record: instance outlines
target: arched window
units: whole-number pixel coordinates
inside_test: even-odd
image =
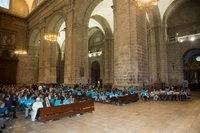
[[[1,7],[8,9],[10,8],[10,0],[1,0],[0,4],[0,8]]]
[[[196,61],[200,62],[200,56],[197,56],[196,59]]]

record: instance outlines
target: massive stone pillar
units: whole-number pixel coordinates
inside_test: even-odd
[[[141,10],[137,8],[133,0],[115,0],[114,7],[114,62],[114,86],[120,86],[118,87],[129,86],[144,85],[148,83],[149,81],[148,76],[149,78],[148,71],[148,55],[147,44],[146,21],[145,14],[144,10]]]
[[[64,54],[65,52],[64,61],[64,84],[73,84],[74,75],[72,75],[74,72],[74,66],[73,68],[74,62],[73,63],[74,59],[74,56],[75,52],[73,52],[73,20],[72,22],[73,18],[73,12],[72,10],[67,12],[66,29],[65,33],[66,33],[65,45],[65,49]]]
[[[57,57],[55,53],[56,53],[56,44],[55,42],[51,42],[47,41],[44,39],[45,29],[45,21],[44,21],[40,24],[42,25],[40,31],[41,35],[40,33],[41,38],[40,43],[39,60],[39,78],[38,82],[40,83],[51,84],[56,84],[56,57]]]
[[[88,52],[87,35],[88,27],[82,24],[75,22],[73,10],[71,10],[67,12],[66,37],[65,58],[64,71],[64,84],[73,85],[79,83],[81,83],[86,84],[88,79]]]
[[[167,26],[164,25],[159,28],[160,34],[160,50],[159,48],[160,54],[160,75],[161,81],[165,83],[166,86],[169,86],[168,75],[168,65],[169,65],[171,64],[168,64],[167,51]]]
[[[158,37],[156,37],[156,28],[152,27],[148,29],[148,38],[149,54],[149,83],[153,85],[155,81],[156,82],[160,82],[159,73],[157,72],[158,68],[157,63],[158,65],[158,59],[157,61],[158,55],[156,49],[157,48],[156,39],[158,39]]]
[[[44,37],[45,31],[45,21],[44,19],[41,23],[40,36],[40,42],[39,57],[39,70],[38,83],[44,83],[46,82],[45,77],[45,59],[44,59],[45,57],[44,48],[45,50],[44,46],[45,46],[44,42],[45,43]]]
[[[167,55],[167,44],[166,27],[164,26],[154,26],[156,27],[152,27],[148,30],[149,40],[149,68],[150,82],[152,85],[156,82],[157,83],[161,83],[161,82],[166,84],[167,86],[168,84],[168,72]]]
[[[104,85],[112,85],[113,83],[113,67],[114,69],[113,65],[114,61],[113,60],[113,49],[114,51],[113,44],[113,39],[106,39],[105,41],[104,48],[104,52],[103,50],[104,56],[104,76],[103,74],[104,78],[103,81]]]

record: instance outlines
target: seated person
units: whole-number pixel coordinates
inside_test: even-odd
[[[26,98],[29,98],[24,102],[25,110],[25,118],[29,118],[28,117],[29,110],[31,110],[31,107],[34,102],[33,98],[32,100],[31,97],[30,96]]]
[[[5,125],[6,127],[5,122],[9,119],[9,115],[7,109],[6,107],[5,109],[5,103],[1,101],[0,102],[0,119],[1,129],[5,129]]]
[[[172,96],[173,92],[171,89],[167,88],[166,88],[165,92],[166,90],[166,101],[171,100],[172,100]]]
[[[49,96],[46,96],[44,102],[43,103],[43,107],[51,107],[51,103],[48,97]]]
[[[65,99],[64,99],[62,104],[69,104],[69,100],[65,97]]]
[[[69,98],[68,101],[69,99],[69,104],[73,104],[74,103],[74,99],[71,94]]]
[[[9,96],[5,96],[4,103],[5,103],[5,107],[7,107],[8,111],[9,112],[13,112],[13,119],[17,119],[18,117],[16,115],[16,110],[15,106],[13,106],[11,101],[9,100]]]
[[[143,100],[148,101],[146,100],[150,100],[149,94],[147,89],[146,91],[145,87],[142,91],[142,96]]]
[[[24,108],[24,103],[26,100],[23,94],[19,99],[19,109],[20,111],[24,111],[25,107]]]
[[[166,96],[166,94],[165,90],[161,89],[160,92],[159,98],[161,101],[165,101],[164,100]]]
[[[154,91],[152,92],[154,100],[157,101],[158,99],[159,91],[158,93],[157,88],[154,88]]]
[[[61,105],[61,101],[59,97],[57,95],[54,103],[54,106],[58,106]]]
[[[183,88],[181,91],[181,100],[184,101],[186,100],[187,95],[185,90]]]
[[[186,90],[186,92],[187,98],[190,99],[191,97],[191,91],[188,87]]]
[[[16,93],[13,93],[10,97],[10,101],[11,101],[13,106],[17,107],[18,105],[18,95],[17,97]]]
[[[99,94],[101,94],[100,98],[103,102],[104,104],[106,101],[107,95],[106,97],[105,92],[101,91],[101,93]]]
[[[41,103],[39,96],[37,99],[36,97],[36,100],[33,104],[32,108],[31,119],[33,121],[35,121],[36,115],[38,118],[39,114],[38,110],[39,108],[43,108],[43,106],[42,101]]]

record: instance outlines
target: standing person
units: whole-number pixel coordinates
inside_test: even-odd
[[[33,121],[35,121],[36,116],[39,116],[39,111],[38,110],[39,108],[43,108],[43,106],[42,102],[41,102],[39,97],[37,98],[36,99],[36,100],[33,104],[32,108],[31,119]]]
[[[16,110],[15,106],[13,106],[11,101],[9,100],[9,96],[5,96],[4,103],[5,103],[5,107],[7,107],[8,111],[9,112],[13,112],[13,119],[17,119],[18,117],[16,115]]]

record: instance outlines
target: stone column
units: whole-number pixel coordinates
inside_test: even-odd
[[[144,85],[144,83],[148,83],[148,76],[149,78],[148,71],[148,57],[147,42],[146,33],[147,35],[146,29],[145,14],[144,10],[141,10],[137,8],[133,0],[117,0],[115,1],[114,10],[114,64],[114,86],[118,86],[120,87],[129,86]]]
[[[88,80],[88,50],[87,35],[88,27],[82,24],[81,24],[74,22],[73,10],[71,10],[67,12],[66,32],[66,44],[65,51],[64,78],[64,84],[69,84],[73,85],[79,83],[81,83],[86,84]],[[81,66],[82,68],[83,75],[80,75]]]
[[[169,85],[168,76],[168,65],[167,50],[167,26],[164,25],[160,27],[160,50],[159,48],[160,54],[160,62],[161,66],[159,67],[161,67],[160,71],[161,75],[160,74],[161,78],[161,79],[165,84],[167,86]]]
[[[55,84],[56,82],[56,57],[57,57],[55,53],[56,53],[56,44],[55,42],[51,42],[47,41],[44,39],[45,29],[45,21],[44,21],[40,24],[42,25],[40,31],[41,34],[39,35],[41,36],[40,39],[41,39],[40,42],[39,60],[39,83],[52,84],[52,83]]]
[[[72,50],[76,51],[74,53],[75,61],[74,59],[75,66],[74,64],[75,69],[75,73],[74,78],[75,76],[75,82],[78,83],[86,84],[88,81],[88,41],[87,37],[88,33],[88,27],[82,24],[76,23],[74,23],[73,26],[73,35],[74,49]],[[83,68],[82,71],[81,73],[81,68]]]
[[[44,37],[45,31],[45,20],[42,20],[41,22],[40,37],[40,44],[39,48],[40,46],[39,53],[39,70],[38,83],[45,83],[45,52],[44,54],[45,47],[44,49],[45,43]]]
[[[65,52],[64,61],[64,84],[71,85],[69,84],[73,84],[73,80],[74,78],[72,74],[74,73],[74,56],[75,50],[73,53],[73,10],[71,10],[67,12],[66,29],[65,34],[66,32],[65,41],[65,49],[64,54]]]
[[[150,83],[152,84],[155,82],[161,82],[167,84],[168,84],[168,72],[167,55],[167,44],[166,27],[164,26],[158,26],[156,27],[151,27],[149,31],[149,36],[150,38],[149,43],[150,41],[149,48],[149,57],[150,79]]]
[[[159,42],[159,38],[156,34],[157,32],[157,28],[155,27],[151,27],[148,31],[148,35],[149,41],[148,39],[149,45],[148,43],[149,49],[149,77],[150,81],[149,81],[151,85],[152,83],[152,86],[155,82],[159,82],[160,78],[158,77],[160,73],[158,73],[158,67],[160,66],[157,66],[161,63],[158,63],[159,57],[158,53],[157,52],[158,49],[157,48],[159,45],[158,46]]]
[[[113,83],[113,62],[114,64],[113,59],[113,39],[107,39],[105,40],[104,49],[104,55],[105,53],[104,58],[104,62],[105,60],[104,67],[104,79],[103,84],[106,85],[112,85]]]

